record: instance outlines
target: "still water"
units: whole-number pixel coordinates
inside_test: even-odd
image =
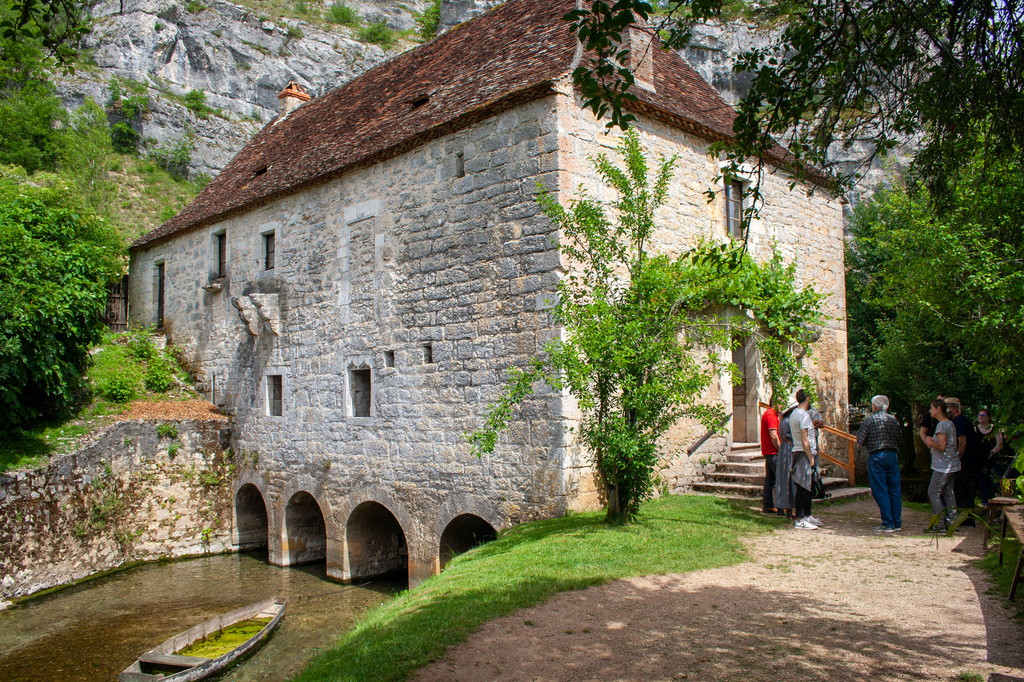
[[[285,680],[301,671],[310,658],[352,624],[355,618],[406,586],[404,580],[380,581],[363,586],[343,585],[326,580],[324,565],[288,568],[269,565],[262,557],[246,554],[232,554],[137,567],[0,612],[0,681],[111,681],[141,653],[175,634],[226,611],[272,596],[289,597],[285,619],[266,644],[254,655],[218,679],[235,682],[258,680]]]

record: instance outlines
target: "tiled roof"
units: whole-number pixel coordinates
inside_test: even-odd
[[[553,82],[571,73],[577,61],[577,41],[561,17],[575,7],[575,0],[511,0],[491,11],[454,28],[434,40],[406,52],[298,108],[285,117],[268,124],[180,214],[135,241],[135,248],[236,214],[400,152],[512,106],[551,93]],[[655,93],[633,88],[641,101],[633,105],[709,140],[730,137],[734,112],[721,96],[674,52],[655,50]]]

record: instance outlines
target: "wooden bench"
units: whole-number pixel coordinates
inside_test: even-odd
[[[1021,548],[1012,578],[1009,596],[1010,601],[1014,599],[1017,587],[1021,577],[1022,569],[1024,569],[1024,506],[1017,505],[1013,507],[1003,508],[1003,537],[1005,537],[1005,530],[1008,526],[1021,544]],[[1002,564],[1002,555],[1003,549],[1002,542],[1000,542],[999,555],[999,563]]]

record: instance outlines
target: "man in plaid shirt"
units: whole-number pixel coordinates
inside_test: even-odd
[[[862,424],[857,435],[858,444],[869,452],[868,469],[872,493],[879,508],[882,523],[873,530],[880,532],[894,532],[902,529],[902,506],[898,449],[901,438],[900,426],[897,420],[888,413],[889,401],[885,395],[876,395],[871,399],[872,413]]]

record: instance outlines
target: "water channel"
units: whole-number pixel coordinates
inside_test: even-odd
[[[218,679],[228,681],[285,680],[299,672],[320,649],[349,627],[357,616],[406,586],[405,580],[378,581],[362,586],[344,585],[326,580],[324,563],[288,568],[272,566],[257,554],[229,554],[133,568],[0,612],[0,680],[44,682],[59,680],[110,682],[141,653],[173,635],[221,613],[272,596],[289,597],[287,613],[279,629],[256,654]]]

